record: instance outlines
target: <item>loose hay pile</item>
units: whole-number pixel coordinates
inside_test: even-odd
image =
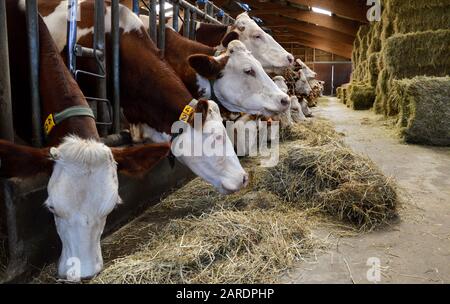
[[[103,241],[103,249],[106,263],[104,271],[92,281],[98,283],[265,283],[276,282],[287,270],[303,259],[322,243],[312,238],[310,231],[314,222],[311,217],[328,218],[333,221],[344,221],[348,228],[364,231],[376,228],[395,215],[397,201],[395,191],[389,180],[380,173],[369,160],[353,153],[341,141],[341,137],[329,123],[319,120],[299,124],[284,132],[284,140],[288,141],[280,146],[281,162],[274,168],[258,167],[259,159],[245,159],[242,163],[251,177],[251,184],[241,192],[227,196],[220,195],[204,182],[197,178],[166,198],[158,205],[150,209],[142,216],[118,232]],[[51,268],[45,270],[36,282],[51,281],[49,274]]]

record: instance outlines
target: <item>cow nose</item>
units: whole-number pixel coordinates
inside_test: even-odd
[[[283,97],[281,100],[281,102],[282,106],[288,107],[287,106],[289,105],[290,101],[288,97]]]
[[[245,188],[248,184],[249,178],[248,173],[245,173],[243,176],[243,185]]]
[[[292,54],[288,54],[287,57],[289,63],[292,64],[294,62],[294,58]]]

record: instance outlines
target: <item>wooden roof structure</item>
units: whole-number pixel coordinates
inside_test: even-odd
[[[242,3],[248,4],[251,8],[250,15],[260,18],[263,22],[262,26],[269,29],[276,40],[281,43],[294,43],[309,47],[318,49],[344,57],[351,58],[353,43],[360,25],[367,23],[366,13],[369,8],[366,3],[366,0],[281,0],[277,1],[273,0],[238,0]],[[213,3],[224,9],[234,17],[244,11],[234,0],[214,0]],[[312,7],[320,8],[332,12],[332,16],[318,13],[312,11]]]

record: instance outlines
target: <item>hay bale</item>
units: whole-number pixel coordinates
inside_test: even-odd
[[[380,71],[379,76],[377,81],[376,94],[374,105],[375,112],[378,114],[383,114],[389,116],[390,114],[395,115],[395,109],[389,108],[388,105],[388,100],[389,92],[390,88],[391,76],[387,69],[385,68]]]
[[[342,91],[342,87],[338,87],[336,90],[336,97],[342,102],[343,93]]]
[[[398,14],[394,20],[394,29],[395,33],[399,33],[418,32],[423,31],[444,29],[448,29],[450,22],[450,14],[448,13],[450,10],[450,3],[446,6],[438,7],[429,7],[418,10],[416,9],[405,10],[404,12]]]
[[[444,8],[450,5],[450,2],[447,0],[429,0],[425,1],[421,0],[410,0],[406,1],[402,0],[388,0],[384,2],[386,6],[393,14],[402,14],[407,12],[411,10],[425,10],[431,8]]]
[[[387,40],[384,49],[384,62],[385,66],[391,75],[396,79],[409,78],[419,75],[436,76],[445,76],[450,74],[450,42],[450,30],[439,30],[437,31],[429,31],[416,33],[402,34],[398,34],[391,37]]]
[[[372,25],[373,29],[373,33],[368,50],[368,54],[370,55],[371,54],[376,53],[381,51],[381,38],[382,26],[382,22],[380,21],[378,22],[374,22]]]
[[[443,146],[450,146],[450,77],[444,77],[440,78],[434,77],[414,77],[416,78],[399,80],[394,81],[389,99],[391,103],[398,104],[400,111],[398,125],[404,138],[407,142]]]
[[[375,88],[377,84],[379,72],[380,72],[379,65],[379,59],[382,53],[378,52],[370,55],[369,54],[367,69],[368,79],[368,83],[369,83],[371,87]]]
[[[365,84],[353,84],[351,90],[349,97],[350,101],[350,107],[355,110],[366,110],[372,108],[375,100],[375,90],[372,86]]]
[[[396,216],[397,197],[395,188],[390,180],[383,175],[369,159],[356,154],[339,142],[335,141],[329,144],[313,148],[300,145],[290,145],[279,165],[269,170],[269,177],[262,182],[261,188],[271,190],[286,201],[308,208],[316,208],[338,219],[352,224],[360,230],[370,230],[379,225],[385,223]]]

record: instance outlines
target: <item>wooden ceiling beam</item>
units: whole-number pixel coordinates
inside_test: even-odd
[[[340,47],[342,46],[337,46],[332,43],[325,41],[319,41],[312,39],[305,39],[297,37],[281,37],[279,38],[275,36],[275,38],[278,42],[282,44],[289,43],[298,43],[302,45],[318,49],[341,56],[347,58],[351,58],[351,49]]]

